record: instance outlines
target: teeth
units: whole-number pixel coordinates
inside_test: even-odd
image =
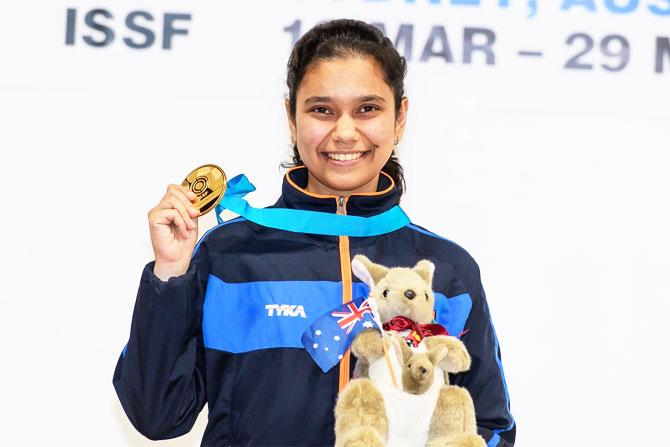
[[[361,157],[363,153],[364,152],[359,152],[357,153],[348,153],[344,154],[336,153],[327,153],[327,156],[331,159],[339,161],[348,161],[357,159]]]

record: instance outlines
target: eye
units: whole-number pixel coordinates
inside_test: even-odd
[[[428,301],[429,299],[429,297],[427,293],[425,295],[426,300]]]
[[[331,113],[329,109],[327,107],[321,106],[319,106],[312,109],[311,108],[311,112],[315,112],[318,114],[329,114]]]
[[[411,363],[408,363],[407,367],[410,368],[411,368],[412,364],[411,366]]]
[[[385,299],[388,295],[389,291],[388,289],[385,289],[382,294],[384,298],[385,296]]]
[[[360,106],[362,107],[358,110],[364,113],[372,112],[373,111],[379,110],[379,108],[377,106],[369,104],[365,104],[367,105]]]

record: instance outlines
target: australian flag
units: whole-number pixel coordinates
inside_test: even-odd
[[[366,328],[378,328],[373,318],[373,314],[366,297],[360,297],[331,310],[317,319],[303,334],[301,340],[307,351],[323,371],[327,372],[339,362],[357,334]]]

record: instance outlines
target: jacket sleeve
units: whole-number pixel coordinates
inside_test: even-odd
[[[474,267],[470,269],[467,287],[472,300],[472,308],[465,326],[467,333],[461,337],[472,358],[472,363],[470,371],[454,376],[453,384],[468,388],[474,402],[479,434],[486,439],[488,447],[510,447],[514,445],[516,430],[515,422],[510,412],[510,402],[502,365],[500,348],[494,328],[492,324],[488,306],[480,278],[479,269],[473,260]]]
[[[202,308],[209,267],[207,249],[202,243],[193,256],[188,270],[185,274],[163,282],[153,274],[154,261],[147,264],[142,274],[133,314],[129,340],[118,361],[113,377],[113,384],[126,415],[137,430],[145,436],[153,440],[173,438],[186,433],[191,429],[206,401],[206,382],[204,362],[204,351],[201,328]]]

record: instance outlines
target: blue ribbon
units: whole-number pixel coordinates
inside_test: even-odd
[[[373,236],[388,233],[403,227],[410,223],[410,219],[398,205],[378,215],[367,217],[343,215],[314,211],[280,208],[256,208],[250,205],[243,197],[256,189],[243,173],[228,181],[224,196],[215,209],[218,223],[224,223],[220,215],[223,210],[227,209],[245,218],[250,221],[263,226],[294,232],[336,236],[347,236],[360,237]]]

